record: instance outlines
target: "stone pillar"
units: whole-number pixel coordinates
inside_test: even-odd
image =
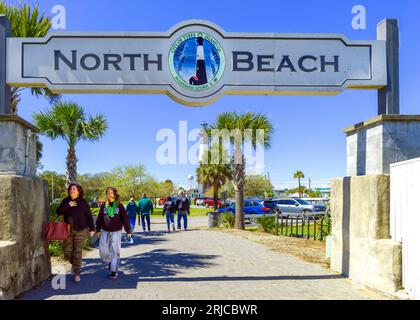
[[[386,293],[393,294],[402,288],[402,252],[401,243],[392,240],[390,236],[390,177],[386,175],[368,175],[364,176],[338,178],[332,180],[331,206],[332,218],[331,268],[335,271],[348,277],[354,282]]]
[[[390,238],[390,194],[389,181],[390,165],[394,163],[420,157],[420,115],[381,115],[345,129],[347,137],[347,177],[332,180],[331,209],[333,219],[331,253],[331,269],[350,277],[354,282],[391,294],[402,288],[402,244]]]
[[[420,139],[418,138],[420,134],[420,115],[381,115],[374,118],[352,126],[344,130],[347,136],[347,176],[355,176],[375,174],[390,174],[390,164],[419,157],[420,157]]]
[[[51,273],[51,266],[47,243],[43,237],[43,227],[49,220],[48,184],[45,180],[34,177],[26,177],[15,175],[0,175],[0,291],[0,299],[11,299],[32,288],[49,277]]]
[[[330,196],[332,220],[331,269],[351,278],[355,282],[388,293],[394,293],[402,287],[402,252],[401,243],[394,241],[390,238],[390,164],[400,161],[420,157],[420,115],[400,115],[399,92],[399,31],[397,19],[386,19],[377,25],[377,39],[386,42],[387,76],[387,86],[378,90],[378,116],[345,129],[347,137],[347,177],[334,179],[331,184],[332,191]]]
[[[32,177],[36,176],[36,134],[39,132],[37,128],[23,119],[15,115],[0,115],[0,175],[18,175]]]
[[[49,220],[49,209],[48,186],[46,181],[36,176],[36,140],[35,135],[38,129],[18,116],[10,115],[0,115],[0,299],[11,299],[33,287],[50,276],[51,272],[51,265],[47,242],[43,240],[43,227]]]
[[[399,28],[397,19],[385,19],[377,25],[377,39],[380,40],[386,41],[387,74],[387,86],[379,90],[378,91],[378,114],[400,114],[399,83]]]

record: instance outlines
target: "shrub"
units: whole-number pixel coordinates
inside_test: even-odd
[[[56,210],[59,206],[59,204],[53,203],[55,204],[50,204],[50,221],[57,221],[58,219],[58,217],[56,213]]]
[[[100,208],[91,208],[91,212],[93,216],[98,216]]]
[[[276,221],[275,217],[269,216],[264,216],[257,218],[256,222],[257,222],[259,230],[264,231],[262,232],[273,233],[276,228]]]
[[[234,223],[235,219],[233,213],[227,212],[228,213],[223,213],[220,215],[219,226],[219,227],[224,228],[228,228],[226,229],[232,228],[234,227]]]
[[[48,249],[51,256],[59,257],[63,259],[64,259],[64,242],[62,241],[50,241],[48,245]]]
[[[48,245],[48,248],[51,256],[59,257],[64,259],[64,241],[50,241]],[[56,213],[56,209],[58,208],[59,204],[50,204],[50,220],[51,222],[56,221],[60,221],[59,218]],[[84,248],[85,250],[89,250],[91,248],[91,244],[90,237],[87,237],[84,244]],[[96,214],[99,210],[98,208]]]

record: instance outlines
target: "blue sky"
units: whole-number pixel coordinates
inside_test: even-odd
[[[156,150],[159,145],[155,138],[158,130],[162,128],[177,129],[179,120],[187,120],[191,129],[198,127],[202,120],[212,123],[219,112],[235,110],[239,112],[252,111],[269,114],[275,127],[272,146],[265,154],[266,169],[275,185],[280,186],[292,182],[293,172],[299,169],[314,181],[319,184],[332,178],[345,175],[346,150],[344,128],[375,116],[377,112],[377,91],[350,90],[335,97],[241,96],[225,96],[210,106],[198,108],[191,108],[180,105],[164,95],[66,95],[64,99],[76,101],[86,108],[89,113],[103,113],[109,121],[110,127],[106,135],[100,142],[92,143],[81,142],[77,148],[79,173],[94,173],[109,170],[118,165],[141,163],[145,165],[150,173],[160,179],[170,179],[180,184],[185,184],[188,174],[194,174],[195,168],[191,165],[159,165],[155,159]],[[385,1],[377,0],[351,1],[347,0],[244,1],[211,0],[211,6],[199,6],[207,2],[188,1],[137,1],[131,0],[109,1],[93,0],[68,0],[54,1],[44,0],[38,2],[42,9],[49,13],[54,5],[61,4],[67,9],[67,31],[164,31],[183,20],[196,18],[212,21],[227,31],[238,32],[329,33],[341,33],[352,40],[376,39],[376,24],[384,18],[398,18],[400,22],[400,60],[401,114],[420,114],[420,66],[418,62],[420,21],[420,0]],[[60,140],[53,141],[42,137],[44,145],[43,165],[45,170],[65,171],[66,144]],[[32,113],[49,106],[44,99],[35,99],[25,92],[19,113],[24,118],[32,121]],[[358,4],[365,5],[367,12],[367,30],[352,30],[352,7]],[[111,150],[117,150],[115,157],[105,156]]]

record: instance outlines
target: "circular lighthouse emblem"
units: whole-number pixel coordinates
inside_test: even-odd
[[[172,75],[178,84],[187,89],[194,91],[200,91],[208,89],[215,85],[220,79],[224,71],[225,65],[225,57],[221,46],[217,40],[209,34],[202,32],[190,32],[179,37],[170,48],[169,61],[170,70]]]

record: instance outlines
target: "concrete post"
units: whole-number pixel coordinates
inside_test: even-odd
[[[11,34],[11,27],[10,22],[5,15],[0,15],[0,114],[11,114],[11,95],[10,88],[6,84],[6,40]]]
[[[377,25],[377,39],[386,41],[387,74],[388,81],[388,85],[378,91],[378,115],[387,114],[400,114],[399,101],[399,34],[398,19],[385,19]]]

